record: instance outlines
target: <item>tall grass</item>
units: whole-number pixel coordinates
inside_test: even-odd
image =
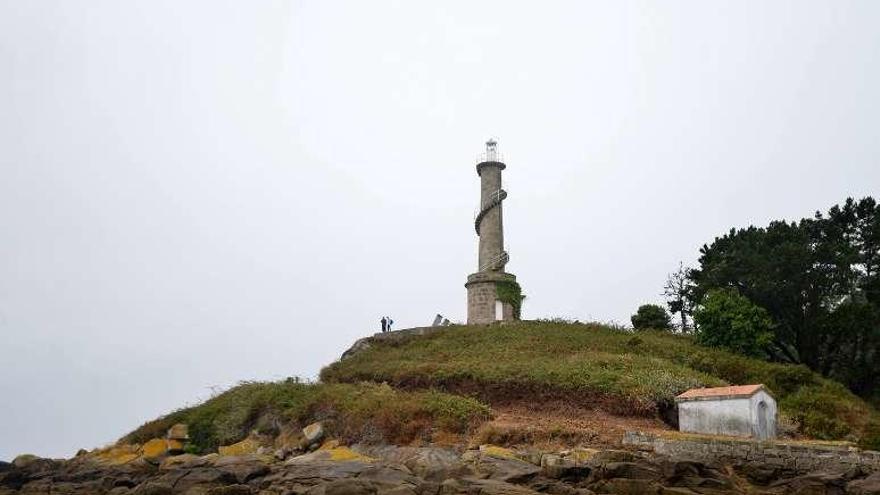
[[[778,399],[781,412],[796,421],[804,434],[822,439],[859,438],[876,413],[873,409],[838,383],[823,378],[804,367],[767,362],[697,345],[689,337],[660,332],[628,332],[603,325],[542,321],[487,327],[454,327],[428,336],[381,343],[322,370],[321,377],[325,382],[385,381],[395,385],[438,387],[458,391],[463,383],[471,384],[471,389],[521,389],[556,393],[560,397],[614,396],[636,412],[655,412],[658,406],[672,403],[674,396],[690,388],[731,384],[764,383]],[[638,407],[649,403],[656,408]]]
[[[247,382],[232,388],[198,405],[178,410],[143,425],[120,440],[126,443],[142,443],[152,438],[162,437],[171,425],[180,422],[188,424],[191,441],[197,451],[206,452],[242,440],[253,430],[268,434],[277,434],[280,425],[292,423],[299,427],[316,420],[322,420],[331,435],[353,442],[367,440],[406,443],[420,437],[427,437],[435,430],[462,433],[474,428],[491,416],[489,407],[475,400],[435,391],[403,392],[382,384],[309,384],[290,380],[281,382]]]

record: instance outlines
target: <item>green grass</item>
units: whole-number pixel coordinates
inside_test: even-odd
[[[143,425],[120,440],[125,443],[142,443],[152,438],[163,437],[170,426],[178,422],[187,423],[194,451],[203,453],[242,440],[253,430],[271,435],[278,434],[279,424],[292,423],[299,427],[321,419],[330,435],[352,442],[367,440],[407,443],[417,438],[428,436],[435,430],[463,433],[475,427],[490,417],[491,409],[476,400],[431,390],[414,392],[398,391],[386,385],[364,383],[350,384],[310,384],[288,380],[281,382],[245,382],[198,405],[179,410]]]
[[[432,387],[460,392],[473,392],[491,401],[491,391],[536,391],[542,394],[607,404],[611,398],[623,407],[615,413],[654,414],[661,405],[671,403],[675,395],[693,387],[733,384],[764,383],[777,398],[782,413],[797,422],[802,433],[818,439],[859,439],[878,415],[873,409],[838,383],[823,378],[804,367],[771,363],[696,345],[690,338],[659,332],[632,333],[604,326],[545,321],[486,327],[454,327],[426,336],[409,338],[399,342],[382,342],[343,361],[337,362],[322,370],[321,377],[324,382],[384,382],[409,388]]]

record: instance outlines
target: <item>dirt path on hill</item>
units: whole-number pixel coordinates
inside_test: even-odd
[[[514,445],[522,445],[529,444],[533,446],[563,448],[577,446],[598,446],[619,447],[625,431],[637,430],[646,432],[669,431],[670,427],[657,418],[651,418],[627,416],[616,416],[597,409],[590,410],[559,402],[547,402],[539,404],[525,402],[493,406],[495,418],[481,429],[481,442]]]

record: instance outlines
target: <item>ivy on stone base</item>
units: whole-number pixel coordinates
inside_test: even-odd
[[[521,287],[516,281],[505,280],[495,282],[497,300],[511,305],[513,309],[513,315],[516,320],[520,319],[522,301],[526,298],[522,293]]]

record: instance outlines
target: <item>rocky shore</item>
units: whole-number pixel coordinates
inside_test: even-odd
[[[52,460],[23,455],[10,464],[0,464],[0,494],[227,495],[345,494],[432,495],[459,494],[510,495],[542,493],[565,495],[600,493],[630,494],[749,493],[848,494],[880,494],[880,473],[868,473],[856,468],[843,472],[820,472],[801,474],[770,466],[757,470],[736,469],[723,464],[697,462],[644,452],[621,450],[572,449],[553,453],[519,451],[488,445],[473,449],[459,449],[447,447],[341,446],[330,440],[315,451],[282,459],[264,452],[239,455],[204,455],[180,454],[152,460],[123,446],[81,454],[69,460]]]

